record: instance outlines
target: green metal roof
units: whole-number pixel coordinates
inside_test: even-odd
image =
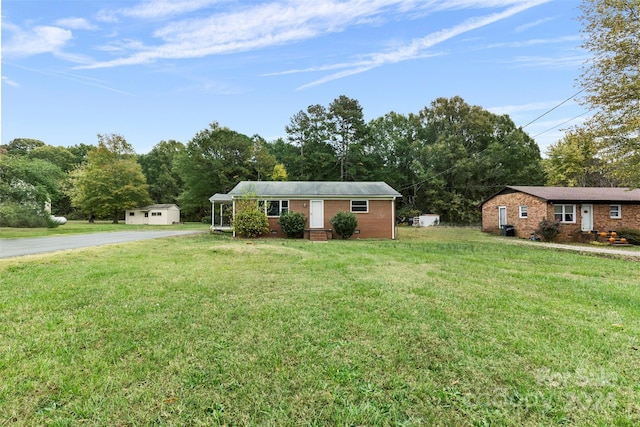
[[[308,181],[242,181],[229,192],[227,196],[237,197],[249,193],[254,193],[258,196],[262,197],[275,198],[283,197],[292,198],[311,198],[315,197],[320,198],[345,198],[349,197],[358,198],[390,198],[401,197],[401,194],[384,182],[352,182]]]

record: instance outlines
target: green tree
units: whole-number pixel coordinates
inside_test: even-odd
[[[603,161],[612,168],[612,173],[622,185],[640,186],[640,3],[636,0],[584,0],[580,7],[582,13],[580,18],[583,25],[584,42],[582,47],[593,55],[592,59],[586,62],[579,83],[586,92],[583,103],[596,111],[588,125],[589,132],[596,135]]]
[[[274,165],[273,172],[272,170],[271,180],[276,181],[287,181],[288,179],[288,174],[284,164],[280,163]]]
[[[240,181],[250,179],[252,175],[252,166],[251,162],[253,141],[249,137],[224,127],[220,127],[217,123],[211,123],[209,128],[199,132],[186,144],[185,149],[176,160],[176,169],[184,184],[184,189],[179,198],[180,205],[187,215],[198,219],[211,215],[209,197],[216,193],[226,193]]]
[[[155,203],[177,203],[179,196],[183,190],[183,183],[181,178],[175,167],[176,161],[186,147],[183,144],[174,140],[162,141],[155,145],[149,153],[138,156],[138,161],[141,165],[149,187],[149,192],[152,199]]]
[[[65,178],[65,174],[59,167],[48,161],[40,159],[30,159],[25,155],[14,155],[0,154],[0,210],[1,222],[3,226],[16,226],[37,227],[46,226],[49,215],[47,207],[58,200],[62,195],[62,184]]]
[[[566,186],[570,187],[579,186],[587,187],[592,186],[611,186],[617,183],[606,176],[607,167],[600,158],[598,145],[591,134],[586,133],[584,129],[577,128],[566,134],[562,140],[550,146],[547,150],[547,158],[543,162],[547,177],[546,184],[553,186]]]
[[[336,153],[340,174],[340,181],[346,181],[357,180],[363,171],[358,169],[358,164],[363,162],[365,149],[364,145],[366,130],[362,108],[357,100],[341,95],[330,104],[328,117],[330,126],[329,127],[330,139]]]
[[[46,144],[44,142],[36,139],[24,138],[16,138],[5,145],[0,145],[0,149],[10,155],[14,155],[23,156],[29,154],[30,151],[38,147],[44,146]]]
[[[276,164],[276,158],[270,151],[266,140],[258,135],[254,135],[252,138],[253,145],[252,146],[252,161],[257,179],[258,181],[265,180],[269,180],[273,174],[273,171]]]
[[[286,150],[282,147],[276,153],[276,160],[285,164],[292,180],[319,181],[337,180],[339,176],[336,159],[336,153],[330,142],[330,131],[329,114],[324,106],[317,104],[309,106],[306,111],[301,111],[295,114],[285,128],[289,144],[296,146],[300,154],[293,157],[290,150]],[[278,157],[278,153],[286,153],[288,157]]]
[[[477,207],[481,201],[504,185],[526,185],[543,184],[544,178],[539,149],[535,142],[506,116],[497,116],[477,106],[471,106],[458,96],[450,99],[440,98],[419,113],[423,125],[419,133],[420,145],[419,154],[420,174],[425,185],[416,204],[425,211],[439,213],[444,222],[471,223],[479,221],[480,213]]]
[[[421,172],[422,168],[419,162],[419,146],[418,137],[421,127],[420,118],[413,113],[407,116],[393,112],[389,112],[384,116],[370,121],[368,125],[368,134],[373,150],[369,155],[377,157],[379,175],[378,179],[385,181],[403,195],[402,201],[403,205],[414,208],[416,204],[416,197],[420,192],[424,184]]]
[[[71,171],[76,165],[75,156],[66,148],[57,146],[43,145],[34,148],[28,152],[28,157],[32,159],[40,159],[48,161],[59,167],[62,171],[67,172]]]
[[[70,193],[73,204],[87,214],[102,217],[111,216],[114,224],[118,223],[120,214],[125,210],[147,205],[151,202],[148,191],[148,186],[140,164],[136,162],[136,157],[132,147],[121,135],[115,134],[108,135],[98,135],[98,146],[87,154],[87,162],[71,173],[72,185]]]

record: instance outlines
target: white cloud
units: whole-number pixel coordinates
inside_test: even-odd
[[[19,87],[20,85],[16,82],[12,80],[5,76],[2,76],[2,82],[7,85],[15,87]]]
[[[522,32],[535,27],[546,23],[552,21],[556,19],[555,17],[549,17],[538,20],[519,26],[515,28],[515,32]]]
[[[358,61],[351,65],[351,69],[347,70],[327,76],[302,86],[299,89],[307,88],[345,77],[363,72],[387,64],[396,63],[417,58],[422,55],[425,55],[424,50],[457,36],[507,18],[537,5],[547,2],[549,0],[539,0],[541,1],[522,2],[518,5],[501,12],[480,17],[471,18],[455,26],[432,33],[420,39],[416,39],[411,43],[395,50],[382,53],[377,53],[370,55],[369,61]]]
[[[507,115],[512,115],[515,113],[527,112],[543,110],[547,110],[552,108],[562,101],[560,100],[554,100],[550,101],[538,102],[518,105],[512,105],[492,107],[488,108],[488,111],[498,115],[509,114]]]
[[[177,20],[157,29],[152,35],[162,42],[158,45],[140,44],[126,55],[116,59],[95,63],[83,68],[101,68],[148,63],[160,59],[196,58],[205,56],[255,50],[277,45],[289,44],[343,31],[350,26],[367,25],[397,18],[397,14],[411,14],[449,9],[502,7],[513,6],[507,13],[511,14],[551,0],[434,0],[428,1],[406,0],[352,0],[348,1],[328,0],[307,1],[289,0],[249,5],[235,5],[225,13],[212,13],[202,18]],[[122,16],[150,19],[172,16],[205,8],[215,4],[217,0],[190,0],[186,1],[152,0],[132,8],[101,12],[102,19],[114,20]],[[388,56],[387,52],[372,56]],[[487,25],[467,22],[473,26]],[[500,14],[496,14],[496,20],[500,19]]]
[[[487,48],[499,48],[503,47],[512,48],[518,48],[541,45],[550,44],[573,43],[583,40],[579,35],[572,35],[570,36],[566,36],[554,38],[546,39],[534,39],[522,41],[518,41],[499,43],[488,45]]]
[[[514,66],[548,68],[574,68],[582,66],[585,62],[589,60],[590,56],[586,54],[575,54],[571,55],[567,54],[562,56],[554,57],[532,56],[517,56],[508,62]]]
[[[70,29],[83,30],[95,30],[97,27],[90,23],[90,22],[83,18],[70,17],[70,18],[61,19],[56,21],[55,24],[58,26]]]
[[[11,57],[25,57],[45,53],[58,53],[73,36],[70,30],[52,26],[37,26],[25,31],[14,25],[7,25],[3,23],[9,34],[8,40],[3,40],[2,52],[4,56]]]

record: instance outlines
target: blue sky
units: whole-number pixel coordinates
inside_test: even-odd
[[[585,119],[589,113],[572,99],[558,106],[579,91],[576,81],[589,54],[580,49],[579,0],[100,0],[2,0],[2,144],[19,137],[39,139],[51,145],[97,144],[97,134],[121,133],[138,153],[146,153],[159,141],[173,139],[186,143],[213,121],[249,136],[258,134],[269,141],[286,136],[284,129],[293,115],[313,104],[326,105],[342,94],[360,101],[367,122],[391,111],[405,114],[416,113],[439,97],[461,96],[466,102],[500,114],[509,114],[517,126],[524,126],[553,108],[558,107],[524,128],[544,150],[562,137],[564,129]]]

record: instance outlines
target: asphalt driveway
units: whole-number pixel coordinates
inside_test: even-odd
[[[112,232],[97,233],[73,235],[49,237],[26,238],[12,239],[0,239],[0,258],[7,258],[20,256],[53,252],[65,250],[120,243],[192,234],[202,233],[202,230],[170,230],[164,231],[134,231]]]

